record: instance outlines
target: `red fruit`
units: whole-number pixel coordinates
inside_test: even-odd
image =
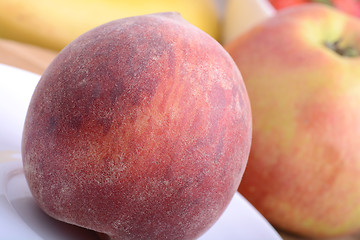
[[[355,16],[360,17],[360,8],[359,1],[353,0],[332,0],[332,3],[334,7],[342,11]]]
[[[332,6],[338,9],[339,10],[355,16],[360,17],[360,4],[358,0],[269,0],[269,2],[273,5],[275,9],[280,10],[289,7],[303,4],[308,3],[320,3]]]
[[[251,139],[251,112],[247,93],[239,71],[233,60],[218,42],[174,13],[148,15],[122,19],[103,25],[84,34],[64,48],[44,73],[32,97],[24,127],[22,149],[25,176],[36,201],[45,212],[57,219],[107,234],[112,239],[195,239],[211,227],[224,211],[238,187],[247,163]]]
[[[269,2],[273,5],[275,9],[279,10],[285,8],[302,4],[311,2],[309,1],[311,0],[269,0]]]

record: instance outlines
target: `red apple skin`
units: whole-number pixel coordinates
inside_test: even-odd
[[[360,96],[360,57],[342,57],[325,45],[340,40],[340,46],[360,49],[360,21],[325,5],[306,4],[292,9],[286,9],[266,22],[255,27],[225,47],[237,64],[243,76],[252,107],[253,125],[253,140],[248,165],[242,181],[239,190],[272,224],[287,231],[314,238],[330,237],[352,233],[360,229]]]
[[[22,153],[25,175],[34,198],[45,212],[56,219],[104,233],[113,239],[195,239],[212,226],[224,211],[239,186],[247,161],[251,142],[251,112],[248,96],[239,71],[229,54],[210,36],[188,23],[175,13],[163,13],[123,19],[108,23],[85,33],[66,47],[61,52],[45,71],[32,97],[25,122],[22,143]]]

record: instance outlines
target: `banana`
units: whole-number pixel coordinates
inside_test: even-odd
[[[222,31],[222,40],[221,40],[224,45],[232,41],[238,36],[252,27],[261,22],[274,15],[276,11],[269,2],[268,0],[228,0],[225,8],[224,21],[224,25]]]
[[[213,0],[130,0],[132,1],[124,0],[0,0],[0,37],[32,44],[58,51],[61,49],[81,34],[99,25],[116,19],[138,15],[168,11],[177,11],[189,22],[203,30],[219,41],[220,35],[220,22],[219,13]]]

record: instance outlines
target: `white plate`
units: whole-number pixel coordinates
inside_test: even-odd
[[[0,64],[0,227],[0,239],[23,240],[38,240],[42,239],[47,240],[89,240],[96,239],[96,235],[90,231],[54,220],[43,213],[37,206],[30,193],[23,173],[20,155],[20,144],[23,124],[30,99],[40,76],[15,68]],[[240,194],[236,193],[227,209],[221,217],[212,228],[201,237],[200,240],[217,240],[221,239],[232,240],[246,239],[247,240],[277,240],[282,238],[259,212]]]

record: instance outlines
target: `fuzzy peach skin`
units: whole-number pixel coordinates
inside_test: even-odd
[[[238,187],[245,169],[250,149],[252,121],[249,100],[240,72],[232,59],[220,44],[207,34],[185,21],[177,13],[163,13],[122,19],[105,24],[86,33],[68,45],[46,69],[34,93],[28,111],[23,132],[22,153],[25,175],[32,193],[41,208],[52,217],[106,234],[112,239],[195,239],[212,226],[224,211]]]
[[[360,60],[359,56],[360,44],[360,23],[358,19],[353,18],[326,6],[314,4],[307,4],[300,7],[290,8],[281,12],[276,16],[250,30],[225,47],[238,65],[244,79],[251,103],[253,116],[253,140],[248,165],[239,190],[272,224],[283,229],[309,237],[327,237],[346,234],[359,230],[360,226]],[[340,53],[345,51],[352,50],[353,58]]]

